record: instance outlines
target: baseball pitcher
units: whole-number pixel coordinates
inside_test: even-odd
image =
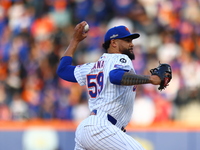
[[[69,45],[60,61],[57,71],[59,77],[65,80],[73,82],[78,82],[81,86],[86,85],[90,97],[88,102],[91,113],[86,119],[81,122],[76,131],[75,140],[75,150],[144,150],[144,148],[135,140],[125,132],[125,128],[130,121],[133,110],[133,106],[136,93],[136,85],[143,84],[148,84],[159,85],[160,90],[165,89],[172,77],[171,72],[171,67],[167,64],[161,64],[156,68],[150,70],[151,75],[137,75],[132,64],[132,60],[134,60],[135,56],[133,52],[133,46],[132,40],[141,36],[137,33],[130,33],[128,28],[124,26],[117,26],[108,30],[104,37],[103,48],[107,51],[99,59],[97,62],[89,63],[77,66],[72,66],[72,58],[76,50],[79,43],[87,37],[89,30],[85,32],[84,27],[88,24],[84,21],[76,25],[73,36]]]

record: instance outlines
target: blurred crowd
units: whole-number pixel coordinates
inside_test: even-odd
[[[137,94],[134,107],[134,114],[131,122],[146,125],[155,122],[169,121],[173,120],[178,121],[184,121],[192,123],[200,123],[200,103],[200,0],[89,0],[1,0],[0,3],[0,120],[26,120],[38,118],[45,119],[55,119],[80,121],[89,114],[87,103],[88,97],[87,91],[85,87],[81,87],[76,83],[70,83],[59,78],[56,74],[56,70],[60,59],[69,42],[76,24],[84,20],[88,22],[90,29],[88,37],[83,41],[80,44],[73,60],[74,65],[95,61],[104,51],[102,47],[103,37],[108,28],[118,25],[126,25],[133,32],[141,33],[140,39],[133,40],[134,46],[134,50],[136,57],[133,63],[137,74],[150,74],[149,70],[156,67],[161,63],[168,63],[172,66],[173,78],[169,86],[164,90],[160,92],[157,87],[149,84],[137,86]]]

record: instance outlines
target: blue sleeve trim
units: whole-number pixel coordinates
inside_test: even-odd
[[[73,82],[77,82],[77,81],[74,75],[74,71],[76,66],[72,66],[71,63],[72,65],[72,57],[68,56],[65,56],[60,59],[60,64],[58,66],[57,71],[57,75],[61,78],[68,81]]]
[[[126,70],[120,69],[115,69],[111,71],[110,70],[109,76],[110,82],[117,85],[121,85],[121,81],[123,76],[125,72],[128,72]]]

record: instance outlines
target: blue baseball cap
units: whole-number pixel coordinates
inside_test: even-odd
[[[116,26],[112,28],[109,29],[106,33],[104,38],[104,42],[114,39],[119,39],[127,37],[132,37],[130,38],[135,39],[139,37],[140,35],[137,33],[130,33],[129,29],[125,26],[121,25],[123,26]]]

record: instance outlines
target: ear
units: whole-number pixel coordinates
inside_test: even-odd
[[[117,48],[117,43],[115,39],[112,39],[110,43],[111,46],[115,48],[116,46]]]

